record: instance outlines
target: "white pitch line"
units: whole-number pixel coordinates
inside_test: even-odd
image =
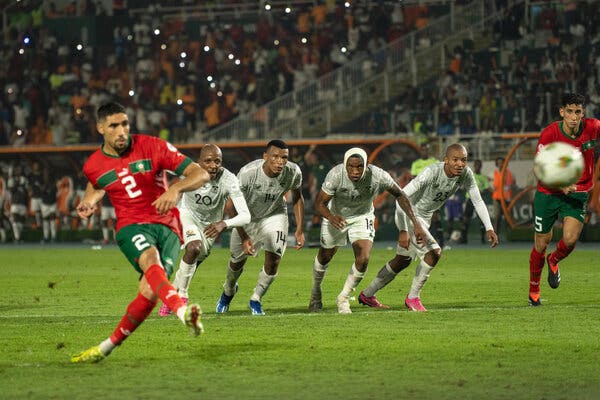
[[[236,312],[228,315],[208,314],[203,314],[203,319],[224,318],[240,318],[247,319],[268,318],[307,317],[313,318],[318,317],[337,315],[333,310],[317,313],[300,312],[288,313],[268,313],[263,317],[259,317],[249,314],[239,314]],[[523,309],[531,309],[531,307],[526,305],[518,305],[516,306],[488,307],[457,307],[434,309],[429,309],[426,314],[450,313],[476,311],[493,311],[498,312],[503,311]],[[68,319],[89,318],[89,315],[80,315],[26,314],[19,314],[15,315],[0,315],[0,320],[4,320],[4,323],[11,323],[7,320],[23,318],[34,319],[38,318],[65,319],[64,323],[72,323]],[[102,314],[93,316],[108,319],[104,319],[91,321],[79,321],[78,324],[85,325],[93,325],[111,323],[122,315],[114,315]],[[422,315],[419,313],[413,313],[403,309],[398,310],[380,311],[363,311],[352,314],[358,316],[368,316],[378,314],[403,314]],[[565,309],[599,309],[600,305],[566,305],[554,304],[552,308],[559,307]],[[13,326],[25,326],[31,324],[10,324]]]

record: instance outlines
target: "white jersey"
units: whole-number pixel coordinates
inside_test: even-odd
[[[302,184],[302,176],[301,171],[298,165],[290,161],[286,163],[281,173],[277,176],[272,178],[267,176],[262,168],[265,161],[262,158],[249,163],[242,167],[237,176],[239,180],[241,190],[244,196],[251,214],[251,222],[266,218],[278,214],[283,214],[287,216],[287,206],[284,196],[289,190],[300,189]]]
[[[344,164],[338,164],[329,171],[320,189],[332,198],[327,206],[333,214],[342,216],[346,219],[372,213],[374,212],[373,202],[376,196],[387,190],[393,186],[395,182],[389,173],[378,167],[373,165],[368,165],[363,177],[357,182],[351,181],[345,168]]]
[[[467,165],[460,176],[448,177],[444,171],[444,162],[438,162],[427,167],[403,188],[404,193],[407,195],[412,204],[416,216],[429,225],[434,212],[443,206],[447,199],[456,193],[460,187],[464,187],[469,194],[470,198],[474,205],[478,215],[486,227],[491,229],[491,224],[488,213],[476,183],[472,170]],[[403,210],[396,204],[396,214],[404,215]]]
[[[238,181],[235,175],[223,167],[220,173],[214,180],[211,180],[196,190],[183,193],[179,206],[181,213],[193,216],[195,220],[200,221],[204,226],[223,220],[223,212],[225,203],[229,197],[233,199],[237,197],[243,198]]]

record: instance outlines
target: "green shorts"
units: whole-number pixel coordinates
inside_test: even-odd
[[[160,224],[132,224],[121,228],[116,235],[116,240],[119,247],[128,260],[139,273],[144,274],[138,263],[140,257],[143,252],[152,246],[156,247],[159,251],[161,260],[166,273],[170,277],[173,272],[174,264],[178,257],[180,248],[180,241],[177,235],[167,226]]]
[[[547,233],[551,231],[554,224],[559,216],[563,218],[568,216],[576,219],[584,223],[589,195],[587,192],[575,192],[567,195],[563,194],[547,194],[536,191],[534,199],[534,228],[536,233]]]

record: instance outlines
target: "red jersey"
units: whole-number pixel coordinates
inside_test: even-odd
[[[94,152],[85,163],[83,169],[86,176],[95,189],[104,189],[115,209],[117,231],[125,226],[133,224],[151,224],[158,223],[168,226],[181,238],[181,226],[178,210],[174,208],[162,216],[151,203],[166,191],[166,185],[163,179],[163,171],[168,170],[180,175],[189,164],[193,162],[190,158],[180,153],[173,145],[159,138],[143,135],[135,134],[130,136],[129,147],[119,156],[109,155],[103,152],[101,148]]]
[[[587,192],[591,190],[593,186],[594,152],[594,148],[600,135],[600,120],[592,118],[582,118],[578,135],[577,137],[573,139],[565,133],[562,128],[562,121],[558,121],[551,124],[544,128],[539,138],[536,153],[540,151],[542,147],[553,142],[562,142],[567,143],[577,148],[582,152],[584,160],[584,169],[581,177],[577,182],[577,192]],[[543,193],[550,194],[563,193],[559,190],[552,190],[545,187],[538,181],[537,190]]]

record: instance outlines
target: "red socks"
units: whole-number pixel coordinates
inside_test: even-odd
[[[156,303],[146,298],[140,293],[129,305],[125,314],[110,337],[111,342],[115,345],[119,345],[143,322],[155,307]]]
[[[537,294],[539,297],[540,287],[540,280],[543,267],[545,263],[545,253],[540,253],[536,251],[535,247],[531,250],[529,262],[530,266],[530,285],[529,290],[530,294]]]
[[[153,265],[148,269],[147,269],[144,275],[149,284],[152,289],[158,296],[175,314],[179,308],[185,305],[180,297],[177,293],[177,291],[170,283],[163,268],[158,265]]]
[[[557,247],[554,252],[550,254],[549,259],[550,263],[553,265],[557,265],[561,260],[565,258],[571,253],[575,246],[576,245],[570,246],[570,247],[565,244],[562,239],[557,243]]]

